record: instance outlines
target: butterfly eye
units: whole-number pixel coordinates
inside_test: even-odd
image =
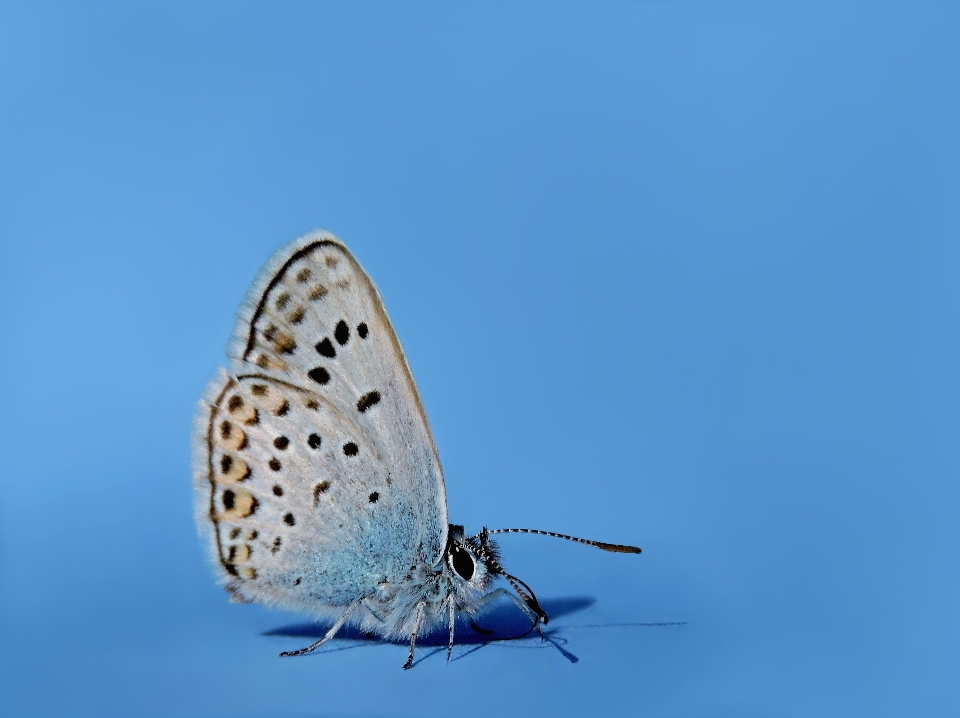
[[[452,554],[452,562],[454,570],[464,579],[469,581],[474,576],[474,561],[468,552],[459,548],[455,548]]]

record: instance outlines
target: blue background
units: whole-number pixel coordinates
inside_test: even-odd
[[[65,5],[5,2],[0,8],[0,302],[3,308],[0,509],[0,710],[4,715],[117,716],[391,716],[584,715],[700,716],[960,716],[958,323],[960,312],[960,9],[954,3],[261,4],[167,3]],[[279,660],[276,653],[304,645],[304,638],[270,634],[304,619],[254,606],[233,606],[215,585],[192,525],[189,434],[195,402],[222,358],[236,307],[262,262],[280,245],[319,225],[340,234],[379,285],[417,378],[445,462],[451,518],[469,528],[527,526],[644,546],[642,557],[613,555],[542,537],[503,537],[505,564],[555,606],[573,607],[550,624],[552,638],[579,662],[536,639],[486,646],[448,665],[428,648],[413,671],[401,672],[405,647],[345,639],[309,659]]]

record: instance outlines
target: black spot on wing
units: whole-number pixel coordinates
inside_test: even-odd
[[[337,342],[342,346],[348,342],[350,333],[347,324],[341,319],[336,326],[334,333],[334,336]]]
[[[361,322],[357,327],[357,332],[361,339],[365,339],[368,335],[368,328],[366,323]]]
[[[316,367],[308,372],[309,377],[319,384],[326,385],[330,379],[330,374],[324,367]]]
[[[323,356],[329,358],[333,358],[336,356],[336,352],[329,338],[325,338],[314,346],[316,351]]]
[[[357,444],[353,442],[349,442],[343,445],[343,453],[347,456],[356,456],[359,450]]]
[[[379,391],[372,391],[363,395],[357,402],[357,409],[362,413],[379,402],[381,398]]]
[[[311,433],[308,438],[308,444],[312,449],[316,449],[320,447],[322,442],[322,439],[320,435],[316,433]]]

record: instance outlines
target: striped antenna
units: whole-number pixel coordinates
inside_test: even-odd
[[[579,538],[554,532],[530,529],[514,528],[505,528],[507,529],[485,530],[483,531],[488,534],[515,533],[525,533],[545,535],[572,541],[596,547],[603,550],[613,552],[640,554],[643,550],[638,547],[601,542]]]

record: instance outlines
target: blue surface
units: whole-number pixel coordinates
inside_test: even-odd
[[[956,4],[655,3],[480,5],[187,3],[54,5],[20,2],[0,6],[0,300],[3,310],[0,502],[0,714],[12,716],[739,716],[954,716],[960,714],[958,322],[960,318],[960,10]],[[469,528],[527,526],[644,546],[642,557],[613,555],[542,537],[503,536],[505,563],[557,611],[550,638],[461,647],[450,666],[429,646],[413,671],[400,671],[406,648],[351,637],[308,659],[277,659],[313,635],[300,616],[229,604],[207,568],[191,516],[189,433],[195,401],[222,358],[236,306],[262,262],[281,244],[319,225],[338,233],[378,283],[418,380],[447,472],[451,518]]]

